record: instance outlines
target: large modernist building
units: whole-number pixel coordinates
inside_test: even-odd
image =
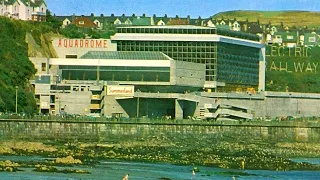
[[[170,116],[174,118],[185,118],[189,116],[200,116],[210,118],[216,118],[222,116],[246,118],[252,118],[252,114],[243,106],[222,105],[222,102],[214,98],[201,96],[201,92],[212,93],[241,91],[245,92],[249,88],[258,91],[264,91],[265,62],[264,47],[259,41],[258,36],[229,30],[194,26],[144,26],[140,27],[120,27],[115,35],[110,40],[96,39],[60,39],[52,41],[58,58],[40,59],[32,59],[38,70],[38,74],[34,82],[36,97],[38,101],[39,112],[54,114],[66,113],[87,114],[94,114],[104,116],[110,116],[121,115],[127,117],[151,117]],[[228,110],[219,110],[220,107],[227,107]]]
[[[255,35],[239,32],[223,29],[219,29],[207,27],[193,26],[160,26],[143,27],[128,27],[118,28],[118,33],[110,39],[117,43],[117,51],[152,52],[162,52],[174,60],[179,61],[190,62],[200,64],[205,64],[205,77],[203,77],[205,81],[204,88],[212,88],[216,90],[231,91],[243,87],[249,87],[254,88],[260,91],[264,89],[264,47],[259,41],[259,37]]]

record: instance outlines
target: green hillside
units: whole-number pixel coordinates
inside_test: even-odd
[[[236,11],[231,11],[221,12],[213,16],[215,18],[221,19],[222,17],[225,19],[233,19],[235,18],[239,21],[244,21],[247,19],[251,22],[256,22],[258,19],[262,24],[266,24],[270,22],[271,22],[272,25],[280,25],[282,21],[285,26],[297,26],[295,27],[302,26],[306,26],[310,27],[319,26],[320,24],[319,20],[320,18],[320,12],[300,11],[251,11],[240,10]]]
[[[34,45],[37,45],[40,53],[37,53],[36,56],[45,57],[49,55],[48,51],[46,49],[47,44],[42,41],[45,41],[44,34],[52,32],[53,30],[52,24],[48,23],[44,23],[30,22],[10,19],[1,17],[0,20],[0,112],[15,112],[16,92],[16,87],[18,87],[17,94],[18,92],[18,113],[32,114],[36,112],[36,103],[34,97],[33,89],[29,82],[36,72],[34,66],[28,57],[31,55],[29,50],[30,48],[26,42],[27,39],[29,42],[32,40]]]
[[[307,48],[305,47],[287,48],[275,46],[267,46],[266,51],[266,60],[267,64],[266,69],[266,91],[280,91],[301,92],[316,93],[320,93],[320,65],[320,47]]]

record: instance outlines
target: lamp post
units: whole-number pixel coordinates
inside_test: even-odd
[[[140,102],[139,95],[137,98],[137,108],[136,117],[139,118]]]
[[[18,86],[14,87],[16,88],[16,98],[15,111],[16,115],[18,111],[17,112],[18,108],[17,106],[18,104]]]

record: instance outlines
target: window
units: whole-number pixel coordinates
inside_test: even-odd
[[[77,55],[66,55],[66,58],[72,58],[77,59]]]
[[[309,42],[314,42],[312,43],[316,42],[316,37],[309,37]]]
[[[79,21],[79,24],[83,25],[84,23],[84,21]]]
[[[41,63],[41,69],[42,71],[46,71],[46,63]]]
[[[293,35],[288,35],[287,38],[288,39],[292,40],[293,39]]]

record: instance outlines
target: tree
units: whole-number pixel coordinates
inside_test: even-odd
[[[56,31],[58,31],[62,24],[63,23],[59,21],[57,17],[51,15],[51,13],[49,9],[47,9],[46,14],[46,22],[52,25],[52,28]]]
[[[24,39],[27,29],[33,26],[29,24],[23,24],[28,22],[17,21],[11,20],[7,18],[0,18],[0,112],[4,112],[8,111],[15,112],[15,96],[16,86],[20,87],[19,88],[18,99],[21,101],[18,101],[19,112],[26,110],[30,113],[36,112],[36,106],[33,94],[29,84],[29,79],[34,75],[36,71],[32,63],[28,58],[28,52],[27,45]]]

